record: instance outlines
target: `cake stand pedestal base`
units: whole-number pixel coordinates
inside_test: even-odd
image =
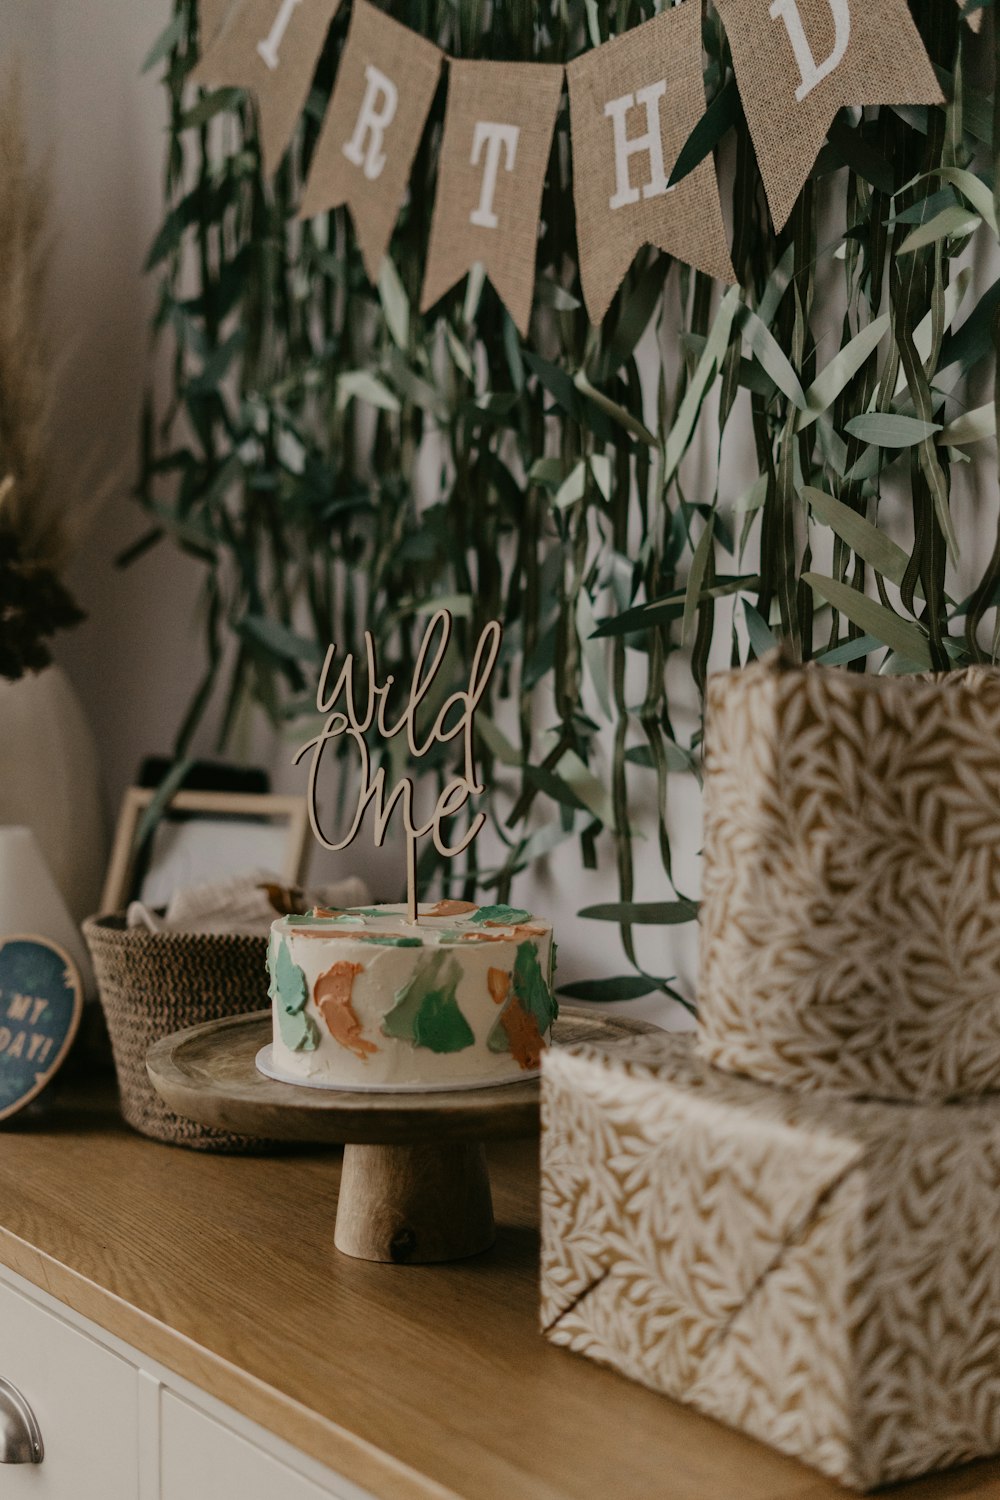
[[[539,1134],[540,1081],[537,1077],[503,1086],[426,1093],[358,1093],[311,1088],[274,1080],[259,1072],[254,1059],[273,1031],[270,1011],[206,1022],[153,1044],[147,1055],[147,1072],[157,1093],[174,1113],[224,1131],[276,1141],[344,1144],[343,1168],[333,1240],[338,1250],[353,1257],[386,1263],[433,1263],[466,1258],[488,1249],[496,1237],[484,1142]],[[642,1022],[563,1008],[553,1032],[553,1044],[604,1043],[654,1029]]]
[[[389,1263],[432,1263],[466,1258],[488,1249],[496,1239],[491,1194],[484,1147],[481,1142],[449,1142],[437,1144],[399,1145],[345,1145],[334,1238],[337,1249],[352,1257]]]

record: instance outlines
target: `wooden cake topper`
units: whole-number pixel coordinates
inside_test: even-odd
[[[316,690],[317,710],[327,717],[322,731],[299,748],[294,763],[311,751],[308,798],[309,818],[314,835],[323,847],[336,852],[349,846],[358,835],[368,804],[375,806],[374,841],[377,848],[383,845],[390,816],[400,802],[406,839],[407,917],[412,924],[417,922],[416,841],[430,833],[441,857],[454,858],[468,847],[484,826],[487,815],[478,811],[461,838],[451,846],[443,841],[440,824],[460,812],[471,796],[485,791],[476,775],[473,740],[474,715],[496,663],[503,631],[499,622],[493,620],[484,627],[474,654],[467,690],[454,691],[442,705],[425,740],[419,738],[416,722],[417,710],[430,691],[444,659],[454,626],[450,613],[442,608],[428,622],[415,663],[407,702],[395,724],[386,723],[388,694],[395,677],[391,674],[379,683],[374,639],[366,630],[367,696],[361,714],[355,699],[355,655],[348,653],[331,687],[337,648],[329,646]],[[405,731],[411,761],[419,761],[435,745],[463,736],[462,771],[442,789],[431,817],[421,824],[414,823],[414,781],[404,776],[387,795],[383,765],[372,776],[370,752],[365,736],[373,727],[385,742]],[[343,838],[333,841],[322,832],[317,803],[318,780],[325,746],[343,734],[354,740],[358,753],[360,780],[357,803],[350,828]],[[451,725],[447,723],[455,708],[461,710]]]

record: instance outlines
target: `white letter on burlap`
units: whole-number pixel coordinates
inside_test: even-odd
[[[448,99],[438,167],[438,178],[420,306],[426,312],[476,265],[482,266],[522,336],[527,334],[532,308],[541,203],[553,132],[562,92],[563,69],[556,65],[451,61],[448,70]]]
[[[478,166],[485,146],[485,159],[480,199],[478,205],[469,215],[470,223],[487,229],[497,229],[499,220],[493,208],[501,153],[503,151],[505,171],[514,171],[520,129],[516,126],[478,120],[474,131],[470,165]]]
[[[257,49],[258,54],[272,71],[278,67],[280,59],[279,51],[284,34],[291,19],[292,13],[302,0],[282,0],[281,6],[270,32],[266,38],[258,42]]]
[[[333,92],[314,153],[299,215],[302,219],[344,204],[350,209],[367,274],[375,282],[405,196],[410,172],[438,83],[443,55],[436,46],[363,0],[354,0],[350,25]]]
[[[671,189],[668,180],[682,147],[705,112],[700,3],[686,0],[601,46],[585,52],[568,65],[573,163],[573,185],[581,281],[590,322],[600,324],[636,252],[647,243],[727,283],[735,280],[726,237],[713,159],[710,155]]]
[[[265,176],[271,176],[279,165],[302,113],[327,33],[341,0],[232,0],[220,20],[220,0],[209,6],[202,0],[200,14],[207,34],[201,58],[191,76],[200,85],[239,87],[251,90],[257,106],[259,142]]]
[[[366,178],[373,182],[380,176],[387,160],[383,146],[386,131],[394,119],[398,105],[398,90],[392,80],[371,64],[365,67],[366,89],[352,139],[342,147],[345,157],[363,170]]]
[[[664,169],[660,113],[660,102],[666,94],[666,81],[661,80],[639,90],[634,94],[627,94],[606,103],[603,113],[613,121],[616,182],[616,190],[609,200],[609,207],[614,210],[640,201],[640,190],[630,184],[629,163],[633,154],[644,153],[649,156],[650,179],[642,188],[641,196],[646,199],[665,194],[670,190]],[[643,105],[646,113],[646,132],[630,138],[627,132],[627,116],[629,109]]]
[[[848,0],[827,0],[834,19],[835,33],[833,49],[821,64],[817,64],[804,29],[796,0],[773,0],[769,13],[772,19],[783,19],[801,77],[801,82],[795,92],[796,101],[801,102],[825,78],[838,66],[845,56],[850,39],[851,21]]]
[[[943,103],[941,90],[906,0],[715,0],[728,37],[736,79],[775,227],[780,230],[787,222],[837,112],[843,106],[923,104]]]

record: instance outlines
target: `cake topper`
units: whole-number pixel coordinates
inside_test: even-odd
[[[336,852],[349,846],[358,835],[368,804],[375,804],[374,843],[381,848],[395,804],[400,803],[406,840],[407,916],[411,924],[418,921],[416,882],[416,842],[429,833],[443,858],[452,858],[466,850],[487,821],[485,813],[478,811],[457,843],[445,844],[440,824],[460,812],[471,796],[485,791],[476,775],[473,738],[475,712],[484,694],[499,653],[502,631],[499,621],[488,622],[479,637],[466,689],[453,692],[442,705],[426,738],[420,739],[416,722],[418,708],[430,692],[447,652],[453,628],[452,614],[440,608],[429,621],[416,658],[406,705],[393,725],[386,722],[388,698],[394,675],[379,683],[375,644],[371,632],[364,632],[368,692],[361,715],[355,698],[355,657],[348,653],[332,686],[337,647],[329,646],[317,686],[316,709],[327,718],[321,732],[301,746],[294,759],[295,764],[312,751],[308,787],[308,812],[313,834],[323,847]],[[446,743],[461,735],[463,742],[462,770],[440,792],[432,815],[424,823],[415,823],[413,778],[403,776],[387,795],[385,765],[372,774],[371,756],[365,735],[373,728],[386,743],[405,730],[410,760],[418,763],[436,743]],[[324,749],[343,734],[356,742],[360,776],[357,802],[350,827],[342,839],[330,840],[322,830],[317,802],[318,784]],[[447,723],[455,708],[461,710],[451,725]]]

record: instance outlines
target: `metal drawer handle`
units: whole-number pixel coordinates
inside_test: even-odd
[[[44,1453],[43,1443],[39,1427],[31,1408],[23,1396],[12,1384],[0,1377],[0,1464],[42,1463]]]

